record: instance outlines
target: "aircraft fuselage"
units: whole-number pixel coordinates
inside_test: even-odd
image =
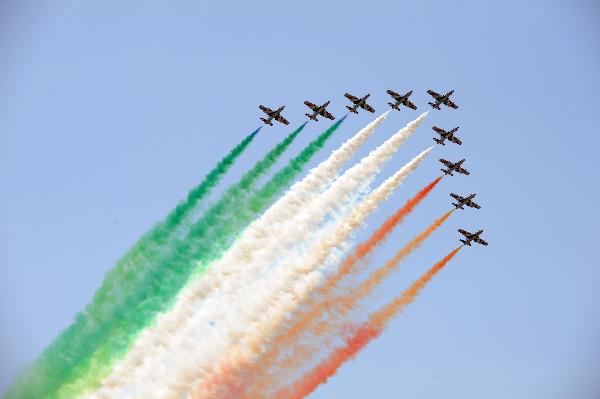
[[[357,110],[358,108],[363,106],[370,95],[371,94],[368,94],[366,95],[355,102],[353,107],[348,107],[349,110],[354,113],[358,114]]]
[[[454,90],[451,90],[451,91],[445,94],[441,97],[438,99],[437,99],[435,103],[430,103],[432,107],[432,108],[436,109],[441,110],[440,106],[446,102],[450,97],[453,94]]]
[[[465,243],[465,245],[471,246],[472,245],[471,243],[479,237],[483,232],[483,230],[479,230],[479,231],[468,236],[467,236],[465,240],[460,240]]]

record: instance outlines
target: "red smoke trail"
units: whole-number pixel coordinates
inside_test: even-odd
[[[347,310],[353,309],[357,302],[365,297],[386,277],[398,267],[398,265],[402,260],[416,249],[435,231],[447,220],[454,211],[453,209],[436,220],[422,232],[414,238],[403,247],[390,259],[381,267],[372,272],[365,281],[360,284],[356,289],[346,291],[340,296],[333,298],[337,305],[342,307]]]
[[[345,321],[349,312],[380,283],[396,269],[401,261],[416,249],[451,216],[453,209],[436,220],[399,250],[381,267],[375,270],[359,285],[351,280],[349,286],[335,286],[336,293],[330,292],[322,301],[312,300],[307,310],[295,317],[296,321],[293,326],[295,335],[289,336],[284,342],[278,342],[278,348],[293,348],[292,355],[277,364],[281,369],[288,370],[297,368],[299,364],[304,364],[310,359],[317,348],[312,346],[299,344],[297,339],[300,334],[309,331],[315,336],[323,336],[335,333],[341,328],[340,322]],[[265,380],[264,384],[271,383]],[[328,313],[328,317],[323,316]]]
[[[374,248],[385,240],[391,231],[403,220],[405,216],[412,212],[417,205],[422,201],[441,180],[443,176],[437,178],[426,186],[413,197],[410,199],[381,225],[366,241],[358,245],[353,254],[346,257],[341,266],[336,272],[328,278],[320,290],[324,292],[329,290],[334,285],[343,277],[353,271],[354,267],[358,261],[362,260],[371,253]]]
[[[393,317],[401,311],[409,304],[413,302],[422,290],[431,280],[458,252],[462,246],[452,251],[430,269],[417,280],[400,296],[379,310],[371,314],[368,320],[352,335],[346,339],[346,344],[334,350],[330,355],[311,370],[299,378],[289,386],[279,390],[273,397],[277,399],[301,399],[312,393],[322,384],[326,383],[329,378],[334,375],[344,363],[352,358],[371,341],[377,337]]]

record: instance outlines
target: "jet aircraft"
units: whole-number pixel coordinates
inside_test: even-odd
[[[471,243],[473,242],[486,246],[489,244],[487,242],[480,238],[480,236],[483,232],[483,230],[480,230],[474,233],[471,233],[467,231],[462,229],[458,229],[458,232],[462,234],[465,238],[466,239],[460,239],[459,241],[466,245],[471,246]]]
[[[260,105],[259,108],[260,109],[267,115],[268,115],[268,118],[260,118],[264,123],[264,124],[268,125],[273,126],[272,120],[275,120],[286,125],[290,124],[289,123],[281,114],[281,113],[285,107],[286,106],[282,106],[278,108],[278,109],[274,111],[269,108],[262,105]]]
[[[445,105],[452,108],[456,109],[459,107],[455,103],[450,100],[450,96],[453,94],[454,90],[452,90],[443,95],[439,94],[432,90],[427,90],[427,93],[431,95],[435,99],[435,103],[429,102],[427,103],[432,106],[432,108],[440,110],[440,105]]]
[[[403,95],[401,95],[389,89],[388,88],[387,92],[395,101],[395,103],[389,102],[387,103],[394,109],[400,111],[400,105],[403,105],[414,110],[417,109],[416,105],[411,102],[409,98],[413,92],[411,90]]]
[[[443,159],[438,160],[448,168],[440,170],[446,175],[454,176],[453,175],[453,171],[458,172],[456,173],[468,175],[471,173],[465,169],[460,166],[464,163],[465,159],[463,159],[457,162],[453,163],[447,160]]]
[[[325,102],[322,106],[318,106],[314,104],[309,101],[305,101],[304,104],[312,110],[313,112],[312,114],[306,113],[305,115],[309,117],[309,119],[313,120],[318,121],[317,117],[322,116],[331,120],[335,120],[335,117],[325,109],[329,105],[330,101]]]
[[[433,126],[432,129],[441,136],[439,137],[441,138],[434,138],[433,140],[437,143],[445,146],[445,142],[446,138],[447,140],[456,144],[460,145],[462,144],[461,140],[457,137],[456,137],[454,133],[460,128],[456,127],[448,131],[447,131],[436,126]]]
[[[352,107],[348,106],[346,106],[347,109],[354,113],[358,114],[357,109],[360,108],[364,109],[372,113],[375,112],[375,109],[369,105],[366,101],[370,95],[371,94],[368,94],[361,98],[360,99],[348,93],[345,93],[344,96],[350,100],[354,105]]]
[[[465,197],[452,193],[449,195],[457,201],[456,203],[452,203],[456,208],[457,209],[464,209],[465,205],[476,209],[480,209],[482,207],[481,206],[474,202],[473,199],[476,195],[477,194],[470,194],[469,196]]]

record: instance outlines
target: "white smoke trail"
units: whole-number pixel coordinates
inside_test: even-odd
[[[370,194],[347,216],[339,220],[329,229],[322,230],[311,249],[287,261],[270,274],[268,279],[258,281],[244,300],[236,302],[239,309],[228,312],[228,322],[224,323],[219,332],[220,338],[231,346],[225,357],[210,359],[204,363],[204,373],[210,370],[217,373],[224,368],[229,370],[258,358],[264,347],[283,320],[298,307],[323,280],[323,275],[319,267],[327,258],[331,250],[347,240],[353,231],[363,225],[364,221],[378,206],[382,201],[387,200],[394,190],[425,158],[433,148],[431,147],[417,156]],[[205,389],[196,391],[196,397],[211,397],[211,392]],[[197,389],[205,374],[195,381],[193,385]],[[220,367],[214,368],[214,361],[218,361]]]
[[[194,281],[181,292],[175,305],[171,311],[160,316],[155,326],[145,329],[125,358],[115,366],[112,373],[104,380],[101,388],[92,395],[93,397],[114,398],[122,393],[126,396],[130,396],[134,377],[138,374],[144,375],[143,366],[152,367],[155,371],[162,372],[161,367],[148,359],[162,355],[175,334],[197,310],[195,304],[220,287],[220,283],[224,278],[233,277],[234,270],[222,269],[220,264],[239,264],[251,260],[254,254],[250,249],[248,243],[271,239],[273,225],[289,222],[297,213],[300,207],[312,201],[337,175],[344,164],[355,154],[358,149],[383,121],[388,116],[389,110],[369,124],[332,153],[329,158],[310,171],[304,179],[297,183],[258,219],[250,225],[227,253],[209,269],[201,278]],[[168,373],[168,366],[163,370]]]
[[[245,287],[259,276],[270,265],[278,259],[287,258],[294,254],[289,254],[290,246],[303,240],[314,232],[323,228],[319,224],[328,213],[336,212],[345,202],[351,201],[353,193],[370,183],[385,161],[391,158],[400,146],[416,129],[427,114],[423,114],[391,137],[384,143],[336,180],[331,187],[316,200],[300,209],[296,208],[296,217],[269,226],[269,233],[266,240],[256,240],[249,242],[248,251],[254,254],[254,259],[240,263],[240,259],[233,262],[217,262],[219,271],[227,276],[227,280],[215,283],[221,287],[220,295],[210,297],[195,314],[185,328],[176,338],[171,339],[163,357],[157,361],[149,362],[146,373],[137,377],[147,381],[153,378],[160,378],[161,384],[173,388],[174,397],[181,397],[180,391],[189,389],[189,378],[182,375],[197,373],[200,367],[189,367],[195,363],[201,364],[203,358],[212,353],[211,358],[219,357],[217,352],[211,352],[220,345],[209,345],[211,332],[207,334],[206,329],[211,320],[218,320],[238,299],[250,294]],[[153,365],[157,363],[169,366],[165,375]],[[152,390],[147,383],[142,397],[150,397]],[[206,351],[206,345],[212,348]],[[136,385],[144,386],[139,381]],[[285,268],[284,264],[277,268]]]

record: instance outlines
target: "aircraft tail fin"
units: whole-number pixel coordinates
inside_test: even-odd
[[[264,123],[269,125],[272,126],[274,125],[269,121],[270,120],[264,118],[260,118]]]
[[[444,145],[446,144],[441,140],[436,138],[433,138],[434,141],[439,144]]]
[[[345,107],[351,112],[358,114],[358,112],[353,107],[347,106]]]

